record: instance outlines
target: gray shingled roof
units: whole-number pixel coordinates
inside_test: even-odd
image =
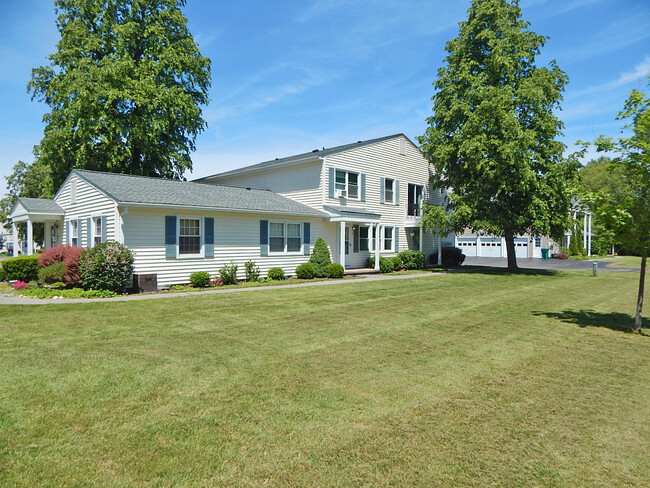
[[[340,152],[399,137],[406,137],[404,134],[400,133],[378,138],[338,146],[330,148],[325,148],[321,150],[315,150],[310,152],[272,160],[212,175],[194,180],[199,181],[207,180],[216,177],[225,177],[262,169],[279,166],[286,164],[312,160],[334,154]]]
[[[84,170],[74,170],[73,172],[108,195],[118,203],[132,203],[170,205],[190,207],[239,210],[321,217],[328,217],[324,213],[280,195],[266,190],[253,189],[182,181],[151,177],[146,177],[112,173],[107,173]]]
[[[324,206],[324,209],[337,213],[348,215],[358,215],[376,217],[381,217],[381,214],[375,213],[363,208],[352,207],[334,206]]]
[[[64,210],[56,203],[52,199],[47,199],[25,198],[19,197],[17,200],[28,212],[37,214],[40,213],[58,213],[63,214]]]

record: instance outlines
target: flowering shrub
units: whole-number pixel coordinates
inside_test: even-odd
[[[565,251],[561,251],[557,256],[557,259],[568,259],[569,256],[568,255]]]
[[[223,286],[224,284],[225,283],[221,280],[216,278],[214,278],[210,280],[210,285],[213,286]]]
[[[26,282],[19,280],[15,282],[13,286],[15,290],[24,290],[28,288],[29,284]]]
[[[38,264],[40,268],[46,268],[56,263],[63,263],[66,267],[65,272],[62,277],[62,281],[68,285],[73,286],[80,284],[79,270],[80,260],[83,249],[75,246],[59,245],[45,251],[38,257]]]
[[[117,242],[105,242],[83,252],[79,268],[79,273],[83,286],[87,290],[110,290],[118,293],[129,284],[131,276],[133,272],[133,256],[130,250],[123,245]]]

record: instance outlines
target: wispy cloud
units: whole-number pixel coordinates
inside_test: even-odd
[[[643,84],[644,79],[650,74],[650,56],[647,56],[642,62],[636,65],[633,71],[624,73],[614,80],[602,84],[590,86],[578,91],[572,92],[568,98],[577,98],[612,89],[627,85],[635,82],[641,84]]]

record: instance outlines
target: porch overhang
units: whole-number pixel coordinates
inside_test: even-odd
[[[19,252],[19,244],[17,224],[21,223],[25,223],[25,233],[26,255],[32,255],[34,251],[33,228],[33,223],[44,223],[46,228],[46,235],[48,235],[48,222],[55,223],[63,219],[65,212],[57,203],[49,199],[17,198],[9,215],[12,227],[14,256]],[[47,246],[47,237],[46,239],[46,248]]]
[[[323,208],[325,212],[329,214],[331,222],[346,222],[370,224],[379,224],[380,222],[381,215],[372,212],[362,208],[334,206],[324,206]]]

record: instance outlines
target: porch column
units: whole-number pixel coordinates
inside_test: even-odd
[[[481,249],[480,244],[481,244],[479,235],[477,235],[476,240],[476,245],[477,249],[476,256],[479,257],[481,256]]]
[[[587,245],[588,252],[588,256],[592,256],[592,222],[593,214],[589,213],[588,226],[588,247]]]
[[[437,263],[440,267],[442,264],[442,239],[440,235],[438,235],[437,238]]]
[[[583,248],[587,248],[587,221],[588,217],[586,212],[584,213],[583,224]]]
[[[51,248],[51,242],[52,232],[51,234],[52,226],[52,222],[46,221],[44,224],[44,247],[46,250]]]
[[[12,221],[12,228],[13,250],[13,256],[18,256],[19,247],[18,232],[17,226],[15,222]]]
[[[380,257],[379,253],[381,244],[381,239],[380,237],[382,228],[378,223],[376,226],[376,232],[374,242],[375,260],[375,264],[374,269],[379,269],[379,265]]]
[[[29,218],[26,222],[26,247],[27,247],[26,251],[28,256],[31,256],[33,253],[33,227],[30,219]]]
[[[424,231],[423,231],[422,227],[419,227],[419,251],[422,252],[424,252],[423,251]]]
[[[340,232],[339,261],[341,265],[345,268],[345,222],[341,220],[340,225]]]

